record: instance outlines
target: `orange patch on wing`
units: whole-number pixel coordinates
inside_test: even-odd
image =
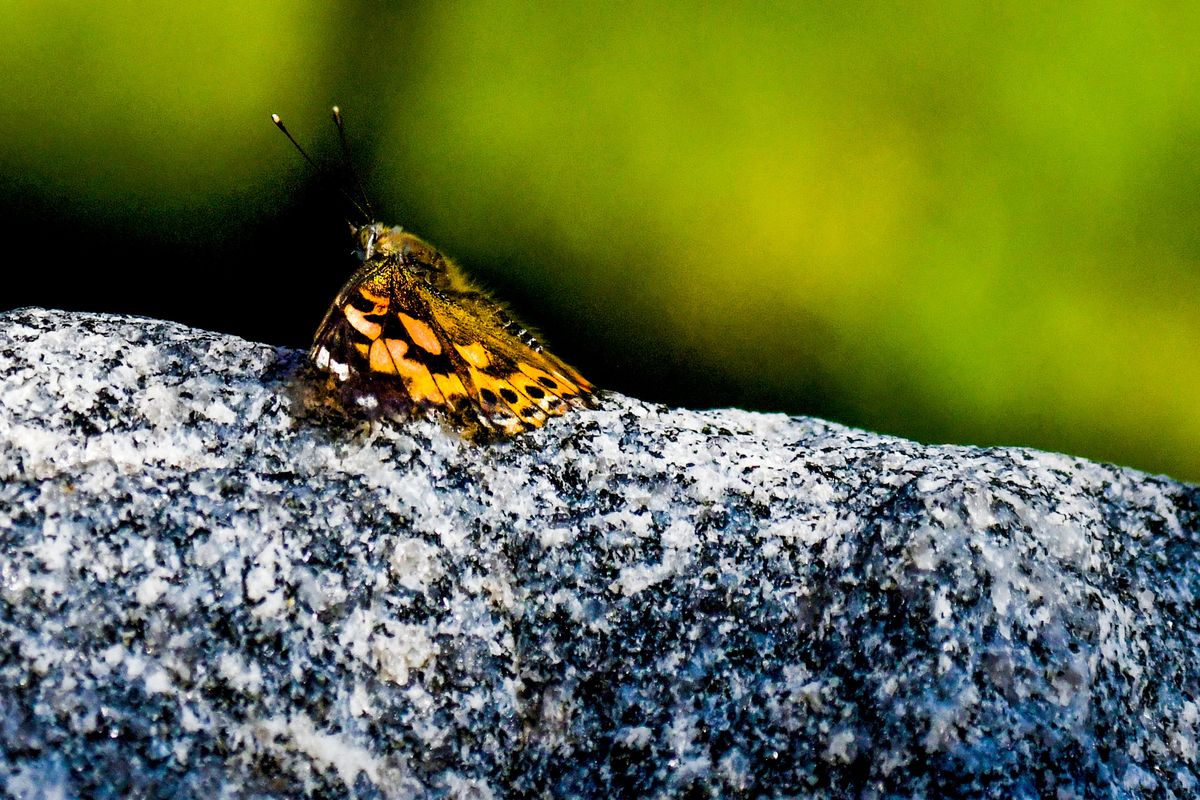
[[[393,357],[389,350],[388,343],[393,343],[397,340],[390,340],[376,339],[370,346],[368,355],[370,370],[386,374],[397,374],[397,368]],[[401,346],[405,344],[400,342]]]
[[[465,387],[461,379],[458,375],[452,374],[434,374],[433,376],[436,383],[443,396],[449,401],[459,397],[466,398],[468,395]]]
[[[441,404],[445,400],[434,378],[426,367],[415,361],[405,360],[401,366],[401,374],[406,378],[406,386],[413,402],[429,402]]]
[[[442,351],[442,344],[430,326],[425,322],[400,311],[398,317],[416,345],[434,355],[439,355]]]
[[[403,380],[405,388],[411,400],[415,403],[431,402],[436,403],[444,402],[443,394],[429,369],[419,362],[405,357],[409,343],[398,339],[378,339],[370,345],[369,358],[371,370],[385,374],[398,374]]]
[[[408,343],[402,340],[396,339],[385,339],[384,341],[387,347],[388,352],[397,369],[402,375],[401,363],[406,360],[405,357],[408,347]]]
[[[351,326],[370,339],[378,339],[382,330],[382,326],[378,323],[366,319],[364,313],[350,304],[346,304],[342,310]]]
[[[455,344],[455,348],[459,353],[471,366],[482,369],[490,365],[491,361],[490,356],[481,343],[477,342],[473,344],[464,346]]]

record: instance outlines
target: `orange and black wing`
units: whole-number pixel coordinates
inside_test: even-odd
[[[494,302],[474,293],[447,292],[413,280],[397,263],[364,267],[345,287],[319,329],[310,356],[314,364],[335,378],[345,400],[373,414],[392,414],[440,410],[464,427],[510,435],[543,425],[550,416],[592,403],[592,385],[515,325]]]
[[[468,401],[466,393],[450,378],[453,368],[435,331],[424,321],[430,312],[410,281],[392,264],[365,266],[346,285],[322,322],[310,351],[310,360],[336,382],[346,400],[369,412],[387,415],[433,408],[453,408]]]

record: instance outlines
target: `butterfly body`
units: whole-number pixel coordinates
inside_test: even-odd
[[[550,417],[593,404],[593,386],[576,371],[548,351],[498,303],[474,287],[450,260],[418,237],[400,229],[374,223],[354,230],[361,266],[343,287],[318,329],[308,357],[347,401],[370,414],[392,416],[437,411],[466,432],[511,435],[543,425]]]

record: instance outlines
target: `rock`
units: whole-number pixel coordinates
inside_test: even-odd
[[[27,309],[0,314],[0,777],[12,797],[727,797],[1193,797],[1197,795],[1200,489],[1119,468],[1028,450],[927,446],[808,419],[741,412],[672,410],[609,393],[598,411],[580,411],[506,444],[471,445],[434,422],[356,424],[298,411],[301,354],[161,321]]]

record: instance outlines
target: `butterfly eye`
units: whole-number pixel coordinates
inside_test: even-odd
[[[355,234],[358,240],[358,247],[354,250],[354,255],[363,261],[369,260],[375,254],[375,245],[378,233],[374,225],[356,230]]]

